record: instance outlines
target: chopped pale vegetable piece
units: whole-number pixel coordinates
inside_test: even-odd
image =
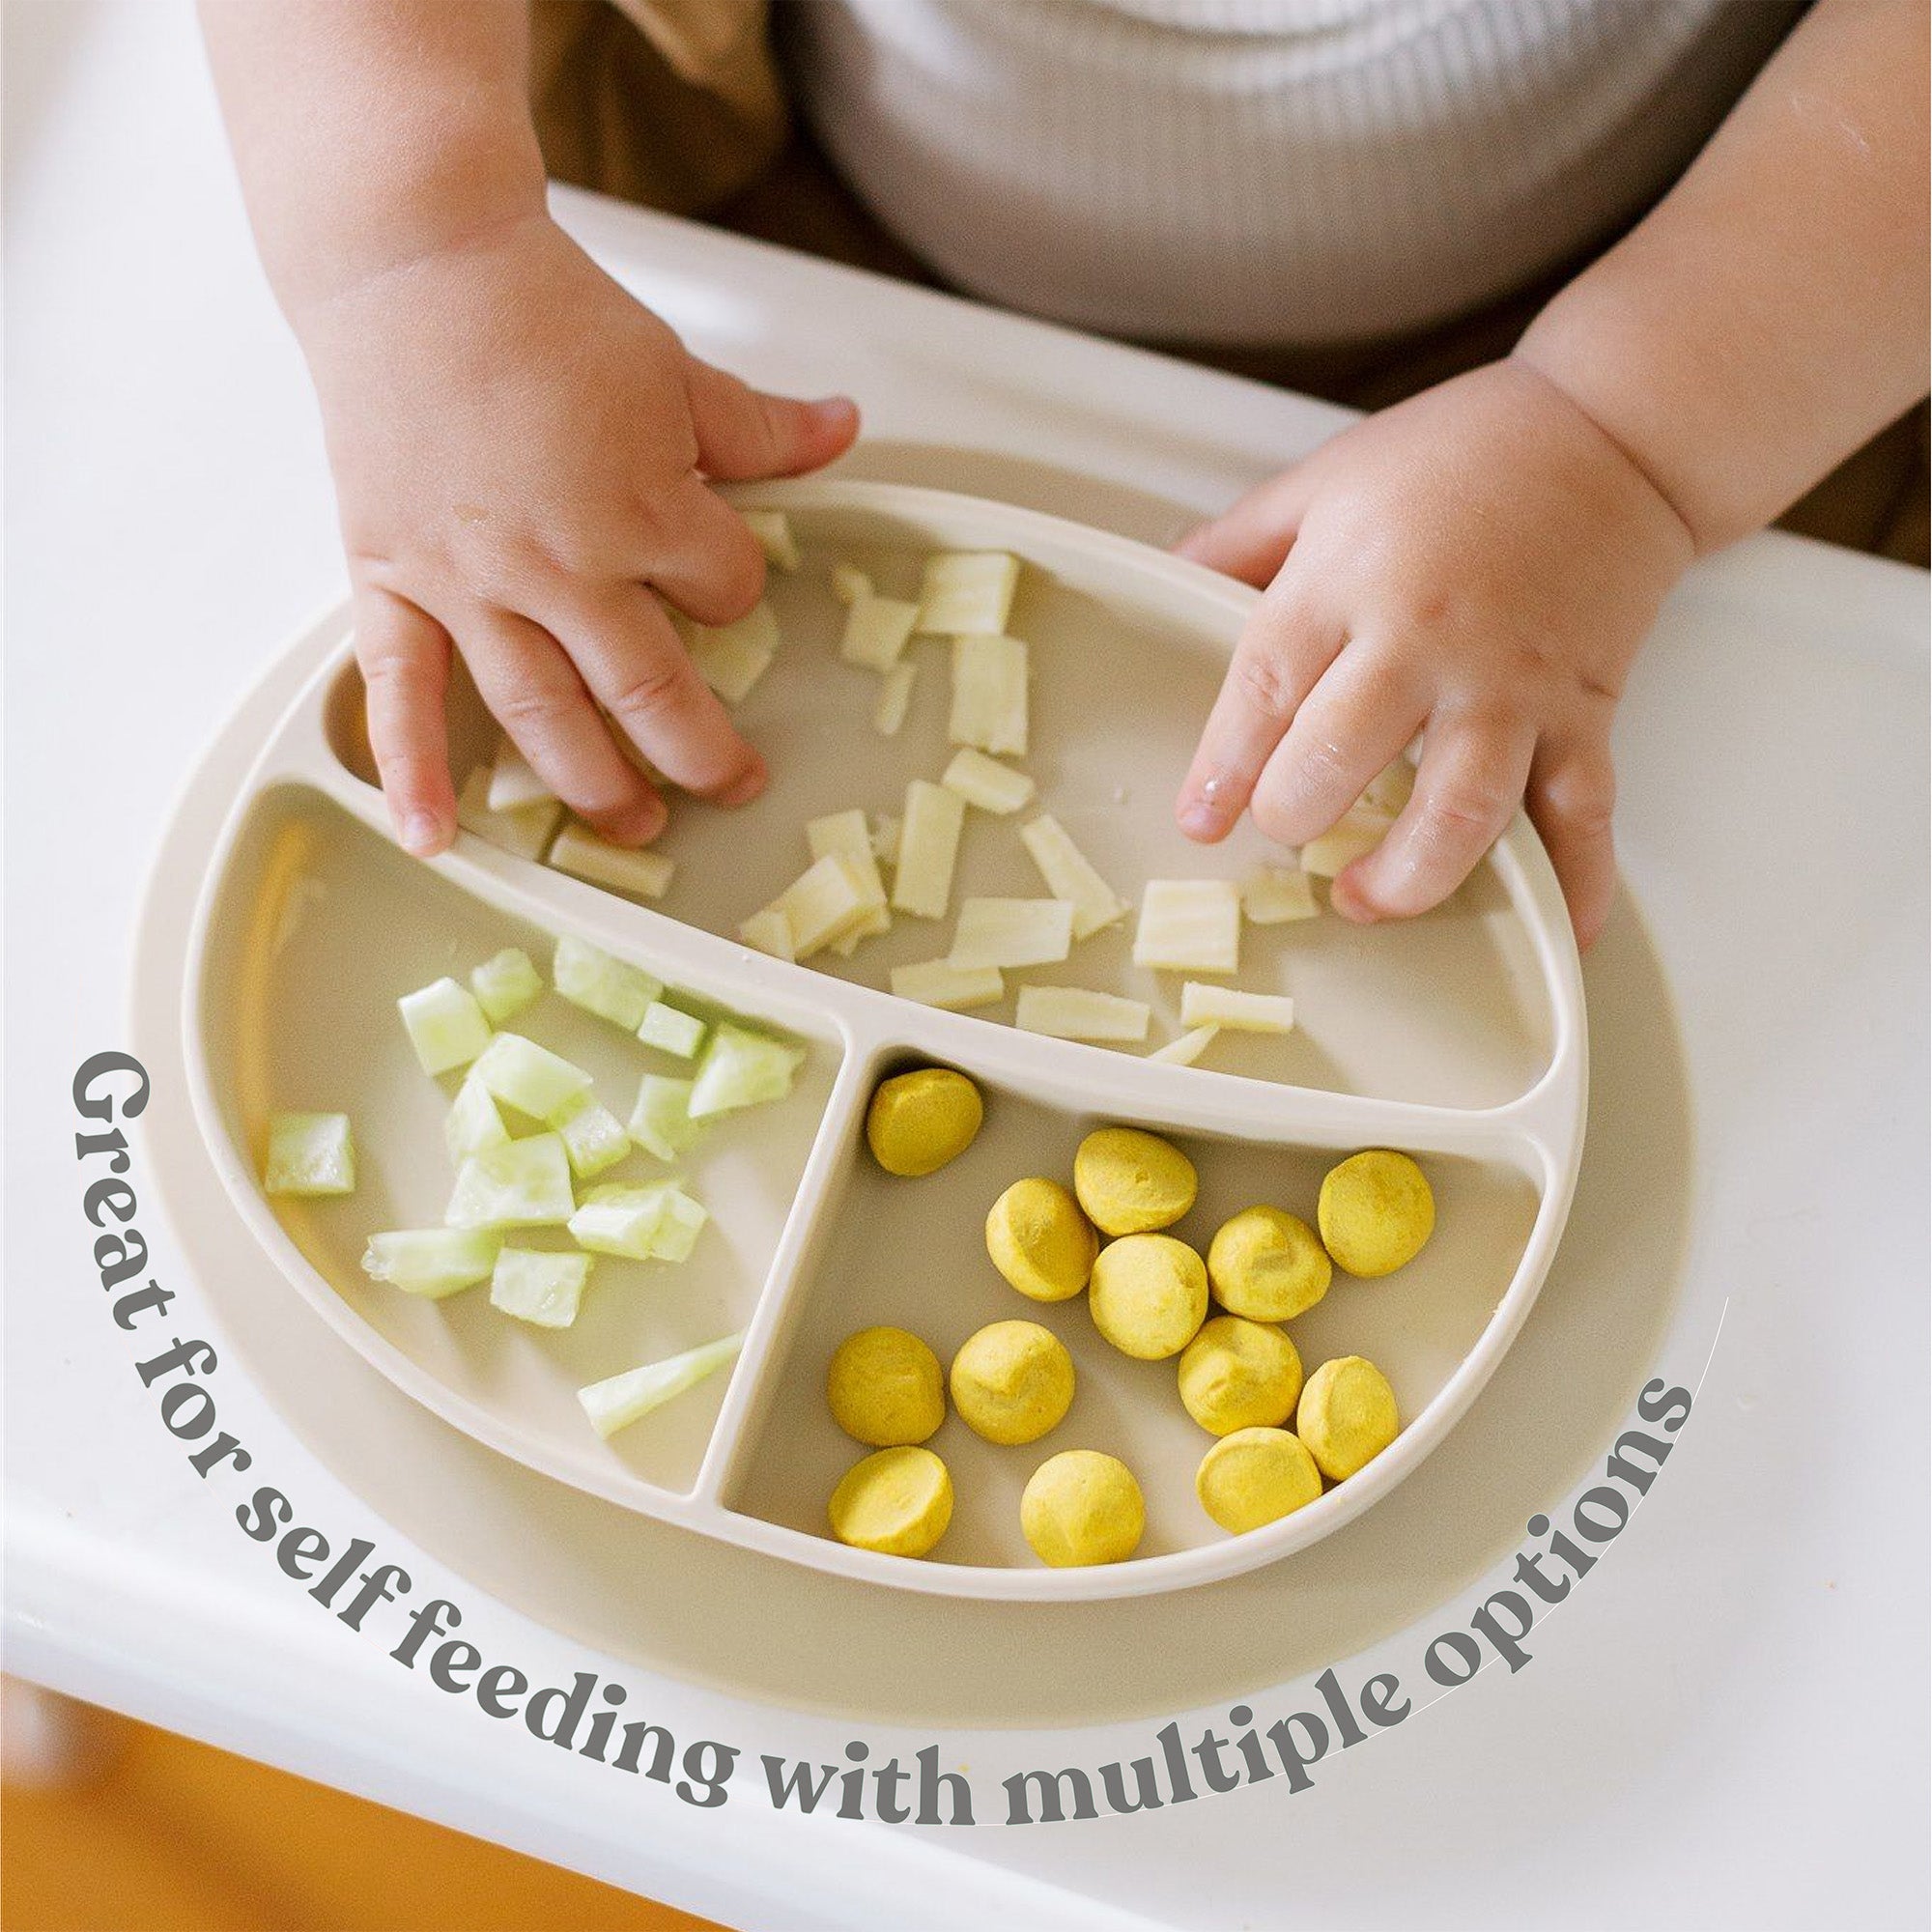
[[[600,1436],[607,1438],[716,1372],[734,1357],[743,1342],[742,1331],[655,1363],[646,1364],[578,1390],[580,1402]]]
[[[919,631],[925,635],[997,634],[1005,630],[1018,579],[1019,560],[1004,553],[940,553],[926,559],[920,599]]]
[[[475,996],[454,979],[446,977],[396,1001],[399,1013],[422,1069],[431,1076],[469,1064],[482,1053],[491,1041],[492,1029]]]
[[[1182,1065],[1194,1065],[1218,1035],[1219,1027],[1214,1025],[1203,1025],[1186,1032],[1146,1056],[1150,1062]]]
[[[1005,996],[1004,979],[997,968],[988,967],[966,971],[956,969],[944,959],[892,968],[892,990],[899,997],[946,1010],[963,1010],[995,1003]]]
[[[870,838],[875,858],[883,867],[897,867],[902,821],[898,817],[881,813],[872,817]]]
[[[675,872],[675,861],[650,848],[631,849],[611,844],[578,823],[566,825],[553,843],[546,864],[594,885],[637,898],[655,899],[664,896]]]
[[[773,904],[751,916],[738,926],[738,936],[743,944],[771,956],[789,962],[797,958],[788,918],[781,907]]]
[[[841,603],[849,606],[871,596],[873,588],[870,579],[849,563],[841,562],[834,565],[831,575],[831,586],[835,597]]]
[[[664,990],[661,980],[575,935],[565,934],[557,938],[553,964],[553,982],[557,992],[575,1005],[635,1034],[646,1011]]]
[[[582,1249],[639,1261],[654,1258],[652,1243],[672,1195],[679,1190],[675,1179],[643,1183],[611,1183],[589,1189],[568,1224],[568,1232]]]
[[[505,812],[491,812],[486,805],[493,773],[488,765],[473,768],[457,798],[457,816],[460,827],[487,842],[528,861],[540,860],[563,816],[563,805],[554,799]]]
[[[689,1059],[696,1055],[702,1043],[706,1031],[705,1021],[658,1000],[650,1006],[638,1029],[638,1037],[641,1042],[678,1058]]]
[[[694,1080],[646,1073],[628,1122],[629,1135],[637,1145],[663,1161],[673,1162],[702,1136],[702,1124],[691,1119],[690,1104]]]
[[[1231,974],[1237,970],[1240,924],[1240,899],[1235,884],[1221,880],[1150,880],[1146,885],[1132,956],[1136,966]]]
[[[509,1142],[468,1158],[461,1169],[444,1216],[445,1225],[454,1228],[497,1228],[563,1225],[575,1210],[568,1155],[561,1136],[554,1131]]]
[[[967,745],[955,753],[942,778],[942,784],[955,791],[970,804],[1001,816],[1018,810],[1035,797],[1037,786],[1030,776],[1004,765]]]
[[[1073,906],[1060,899],[967,897],[961,904],[953,944],[945,963],[960,972],[985,967],[1008,968],[1055,963],[1066,959],[1072,945]]]
[[[552,1123],[566,1115],[592,1087],[591,1075],[568,1061],[522,1036],[512,1033],[499,1033],[477,1059],[469,1075],[497,1099],[531,1117]]]
[[[1099,875],[1055,818],[1044,813],[1021,829],[1020,838],[1042,875],[1052,896],[1069,901],[1074,906],[1073,938],[1080,941],[1124,917],[1129,907]]]
[[[714,1032],[694,1081],[688,1103],[689,1116],[693,1121],[782,1098],[790,1092],[796,1073],[806,1058],[806,1048],[758,1034],[729,1022],[721,1022]]]
[[[1024,755],[1028,748],[1029,649],[1022,641],[999,635],[956,637],[952,648],[952,698],[949,725],[949,742],[996,753]]]
[[[1253,1033],[1285,1034],[1293,1029],[1294,1002],[1289,996],[1269,995],[1188,981],[1182,987],[1181,1017],[1184,1027],[1208,1026]]]
[[[778,652],[780,638],[776,615],[763,600],[742,618],[722,627],[705,626],[680,616],[674,619],[700,676],[726,703],[740,703],[758,682]]]
[[[499,740],[484,803],[490,812],[502,813],[555,801],[554,791],[533,769],[510,738],[506,735]]]
[[[1299,859],[1304,872],[1314,876],[1333,878],[1355,860],[1377,847],[1393,822],[1378,812],[1358,806],[1351,808],[1333,828],[1302,846]]]
[[[966,804],[956,793],[923,780],[914,780],[909,783],[891,903],[894,909],[931,919],[944,918],[950,902],[952,883]]]
[[[876,893],[878,905],[869,918],[854,923],[849,931],[833,943],[834,950],[848,957],[861,940],[889,930],[892,923],[883,881],[864,811],[857,809],[826,815],[809,822],[806,828],[809,848],[816,860],[837,853],[845,857],[867,879],[868,889]]]
[[[541,996],[543,981],[530,957],[520,949],[505,948],[470,972],[469,986],[492,1026],[499,1026]]]
[[[1363,792],[1358,803],[1359,807],[1381,813],[1392,821],[1406,805],[1414,787],[1416,770],[1404,758],[1398,758],[1378,775]]]
[[[708,1211],[693,1196],[674,1188],[666,1200],[664,1211],[652,1236],[650,1253],[652,1258],[673,1264],[681,1264],[689,1258],[702,1230],[709,1220]]]
[[[918,669],[917,664],[903,662],[895,666],[881,677],[872,711],[872,723],[879,733],[888,737],[896,736],[907,717]]]
[[[800,554],[787,515],[779,509],[742,509],[739,514],[758,542],[769,562],[787,572],[797,571],[800,564]]]
[[[919,609],[918,605],[871,594],[851,603],[838,652],[845,663],[886,673],[897,665],[912,635]]]
[[[489,1230],[442,1228],[371,1234],[360,1265],[371,1278],[421,1297],[438,1299],[477,1284],[491,1276],[500,1246],[500,1236]]]
[[[1261,867],[1240,885],[1243,915],[1251,924],[1267,925],[1289,923],[1319,916],[1320,910],[1307,874],[1299,869]]]
[[[841,852],[830,852],[813,863],[767,910],[778,910],[785,919],[795,958],[805,959],[869,923],[872,915],[884,908],[883,890],[868,853],[866,869]]]
[[[294,1197],[327,1197],[352,1194],[355,1186],[355,1162],[350,1120],[346,1114],[283,1112],[270,1115],[263,1188],[270,1195]]]
[[[556,1122],[556,1130],[563,1141],[572,1174],[581,1179],[591,1179],[630,1155],[633,1145],[623,1123],[590,1094],[584,1094],[575,1106]]]
[[[562,1328],[573,1325],[593,1263],[591,1254],[517,1249],[505,1246],[499,1251],[493,1270],[490,1299],[492,1306],[508,1315],[540,1327]]]
[[[511,1138],[490,1093],[471,1073],[463,1080],[444,1122],[445,1142],[453,1163],[458,1166],[471,1155],[504,1144]]]
[[[1113,1041],[1144,1041],[1151,1020],[1151,1008],[1146,1004],[1096,991],[1067,987],[1028,985],[1019,988],[1015,1023],[1020,1030],[1068,1039]]]

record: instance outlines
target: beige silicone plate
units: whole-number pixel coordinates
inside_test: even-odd
[[[237,1208],[298,1291],[384,1375],[452,1425],[523,1463],[625,1507],[834,1573],[935,1593],[1018,1600],[1119,1597],[1223,1578],[1311,1545],[1383,1495],[1440,1441],[1494,1369],[1535,1299],[1567,1215],[1581,1149],[1586,1053],[1578,963],[1548,862],[1520,818],[1452,904],[1408,925],[1358,929],[1333,916],[1244,934],[1241,985],[1294,993],[1298,1031],[1285,1039],[1221,1037],[1207,1067],[1148,1065],[1135,1054],[1018,1034],[1009,1014],[941,1014],[880,992],[888,964],[943,952],[951,925],[905,920],[832,976],[751,953],[728,935],[804,867],[803,821],[828,810],[895,810],[908,779],[945,766],[946,647],[924,640],[911,720],[892,741],[870,728],[871,676],[838,661],[830,561],[851,559],[904,595],[933,548],[1010,549],[1027,562],[1010,627],[1034,645],[1034,774],[1049,808],[1125,897],[1151,876],[1239,875],[1269,851],[1250,827],[1217,849],[1195,848],[1172,826],[1171,800],[1253,592],[1142,545],[1010,506],[910,487],[827,480],[763,486],[746,498],[788,510],[807,553],[801,572],[771,581],[785,646],[740,714],[774,772],[767,795],[736,813],[680,799],[665,840],[679,874],[659,908],[639,906],[469,838],[428,866],[395,848],[369,766],[345,613],[324,627],[341,645],[278,725],[231,814],[197,912],[185,1031],[196,1110]],[[439,1220],[451,1179],[440,1134],[447,1088],[416,1071],[393,1012],[396,995],[516,943],[543,962],[559,930],[575,931],[678,986],[794,1034],[811,1049],[792,1098],[724,1124],[686,1170],[715,1221],[681,1269],[604,1263],[576,1327],[546,1335],[497,1315],[480,1292],[431,1304],[367,1283],[357,1262],[369,1231]],[[1230,1539],[1198,1509],[1191,1475],[1208,1441],[1179,1407],[1172,1365],[1129,1362],[1098,1340],[1080,1301],[1042,1309],[1012,1294],[986,1262],[980,1230],[991,1199],[1022,1173],[1067,1175],[1079,1138],[1099,1122],[1131,1122],[1174,1134],[1201,1168],[1202,1199],[1177,1233],[1203,1243],[1222,1216],[1260,1200],[1309,1215],[1324,1166],[1354,1148],[1394,1145],[1422,1157],[1438,1195],[1438,1234],[1417,1263],[1382,1283],[1345,1279],[1291,1328],[1306,1365],[1359,1351],[1390,1375],[1406,1426],[1365,1472],[1266,1530]],[[1080,1393],[1061,1428],[1029,1449],[994,1448],[950,1419],[934,1441],[956,1484],[954,1523],[933,1557],[917,1562],[845,1548],[824,1531],[825,1497],[860,1451],[832,1425],[821,1395],[826,1357],[851,1328],[890,1321],[923,1335],[944,1359],[983,1321],[1018,1315],[1052,1325],[1075,1354]],[[1040,1567],[1018,1534],[1017,1494],[1038,1461],[1070,1446],[1120,1454],[1147,1490],[1149,1532],[1133,1562],[1072,1572]],[[924,1181],[891,1181],[864,1151],[863,1109],[879,1077],[926,1060],[962,1067],[988,1094],[987,1125],[969,1154]],[[345,1109],[356,1122],[361,1175],[353,1198],[270,1207],[255,1183],[262,1124],[272,1108]],[[588,1429],[574,1395],[580,1384],[742,1325],[748,1336],[736,1367],[605,1443]],[[649,1056],[611,1028],[550,996],[514,1024],[587,1065],[619,1112]],[[1152,1000],[1156,1041],[1174,1032],[1179,978],[1136,971],[1117,931],[1044,975]],[[1009,821],[970,813],[954,894],[1041,891]],[[467,688],[452,699],[451,748],[459,773],[489,755],[495,729]]]

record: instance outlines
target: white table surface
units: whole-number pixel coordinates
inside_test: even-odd
[[[257,277],[186,7],[143,0],[16,0],[7,15],[8,783],[7,1668],[748,1928],[978,1924],[1001,1911],[1026,1926],[1912,1926],[1926,1922],[1926,582],[1919,574],[1774,537],[1702,567],[1674,601],[1634,683],[1622,726],[1623,844],[1635,915],[1591,966],[1593,1012],[1617,1015],[1615,1048],[1680,1064],[1690,1122],[1658,1122],[1689,1221],[1655,1350],[1658,1374],[1704,1381],[1675,1456],[1608,1556],[1537,1634],[1533,1668],[1489,1672],[1288,1800],[1281,1781],[1148,1818],[942,1835],[775,1816],[749,1791],[703,1814],[484,1723],[324,1617],[242,1537],[164,1435],[91,1277],[78,1213],[68,1080],[85,1054],[123,1038],[134,915],[159,830],[199,752],[295,627],[340,588],[327,483],[300,366]],[[705,351],[772,386],[853,388],[895,473],[1005,481],[1149,535],[1213,505],[1338,421],[1336,412],[571,196],[566,218]],[[314,1520],[355,1534],[359,1505],[231,1360],[220,1372],[222,1414]],[[834,1757],[853,1726],[669,1680],[650,1688],[680,1732]],[[376,1526],[419,1584],[464,1600],[484,1648],[558,1680],[598,1662]],[[1100,1761],[1152,1731],[1146,1723],[1050,1735],[922,1732],[989,1767]],[[1351,1683],[1461,1619],[1508,1566],[1343,1669]],[[168,1241],[156,1250],[185,1333],[211,1332],[190,1256]],[[1638,1158],[1646,1123],[1623,1114],[1591,1161]],[[1255,1684],[1254,1701],[1296,1709],[1297,1687]],[[935,460],[918,444],[974,446],[999,458]],[[1622,1312],[1614,1291],[1601,1301],[1607,1349]]]

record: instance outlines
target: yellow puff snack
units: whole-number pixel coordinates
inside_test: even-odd
[[[1210,1446],[1197,1470],[1196,1492],[1206,1512],[1217,1525],[1233,1534],[1247,1533],[1315,1501],[1322,1492],[1321,1476],[1307,1447],[1293,1435],[1280,1428],[1259,1427],[1238,1430]]]
[[[1076,1151],[1073,1187],[1086,1215],[1103,1233],[1115,1236],[1161,1230],[1181,1219],[1193,1205],[1197,1189],[1197,1173],[1188,1158],[1170,1143],[1154,1135],[1130,1127],[1105,1127],[1089,1134]]]
[[[1018,1291],[1036,1301],[1049,1302],[1072,1298],[1086,1288],[1098,1246],[1097,1236],[1071,1194],[1058,1183],[1040,1177],[1014,1181],[996,1201],[986,1219],[985,1237],[989,1256],[1004,1278]]]
[[[1226,1315],[1208,1321],[1182,1353],[1178,1371],[1181,1402],[1195,1421],[1214,1435],[1225,1435],[1240,1430],[1283,1426],[1293,1412],[1303,1385],[1302,1367],[1293,1341],[1278,1327]]]
[[[989,1442],[1009,1445],[1030,1443],[1053,1430],[1065,1415],[1075,1393],[1075,1369],[1067,1349],[1051,1331],[1035,1322],[1010,1319],[982,1327],[965,1342],[953,1358],[949,1378],[953,1405],[965,1424]]]
[[[920,1338],[900,1328],[877,1325],[850,1334],[834,1352],[827,1373],[827,1398],[834,1419],[844,1432],[862,1443],[877,1447],[922,1443],[938,1430],[945,1418],[944,1383],[940,1365],[932,1350]]]
[[[1331,1284],[1333,1268],[1329,1256],[1314,1230],[1299,1218],[1272,1207],[1257,1205],[1235,1215],[1214,1234],[1206,1261],[1214,1299],[1231,1313],[1259,1321],[1279,1321],[1293,1319],[1321,1301]]]
[[[1136,1234],[1115,1240],[1100,1251],[1092,1273],[1089,1303],[1094,1321],[1102,1336],[1124,1353],[1137,1359],[1157,1360],[1179,1353],[1195,1337],[1205,1318],[1208,1300],[1206,1268],[1199,1256],[1179,1240],[1162,1234]]]
[[[1295,1430],[1321,1470],[1331,1480],[1340,1481],[1358,1471],[1396,1438],[1400,1425],[1394,1393],[1380,1371],[1363,1357],[1350,1356],[1324,1362],[1308,1378],[1297,1409]]]
[[[977,1136],[984,1115],[980,1092],[968,1077],[946,1067],[923,1067],[885,1080],[874,1092],[867,1115],[867,1137],[875,1158],[886,1173],[914,1179],[931,1174],[962,1153]]]
[[[1370,1279],[1387,1275],[1412,1260],[1430,1238],[1435,1223],[1435,1206],[1429,1182],[1416,1163],[1407,1155],[1387,1150],[1371,1150],[1354,1154],[1334,1167],[1324,1179],[1320,1192],[1318,1215],[1321,1238],[1334,1263],[1351,1275]]]
[[[854,1465],[838,1483],[830,1500],[828,1515],[835,1535],[849,1546],[911,1558],[924,1555],[940,1541],[950,1523],[953,1501],[952,1484],[946,1466],[936,1454],[920,1446],[896,1446],[879,1450]]]
[[[1089,1450],[1070,1450],[1043,1462],[1027,1484],[1021,1499],[1021,1526],[1027,1541],[1043,1562],[1053,1567],[1074,1567],[1125,1560],[1137,1549],[1145,1528],[1145,1504],[1139,1485],[1125,1465],[1111,1456]]]

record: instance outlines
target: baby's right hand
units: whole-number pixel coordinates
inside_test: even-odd
[[[369,737],[400,839],[411,852],[429,856],[450,843],[456,824],[443,710],[452,646],[462,654],[487,704],[554,793],[608,838],[630,845],[654,838],[665,822],[665,806],[614,742],[598,705],[675,784],[730,805],[750,800],[765,783],[764,766],[696,672],[659,598],[704,624],[742,616],[762,594],[764,558],[754,538],[708,483],[799,473],[832,461],[853,441],[858,412],[844,398],[810,404],[761,394],[690,355],[669,327],[612,282],[547,217],[534,216],[404,266],[316,304],[295,319],[321,400],[354,592],[356,653],[366,683]]]

